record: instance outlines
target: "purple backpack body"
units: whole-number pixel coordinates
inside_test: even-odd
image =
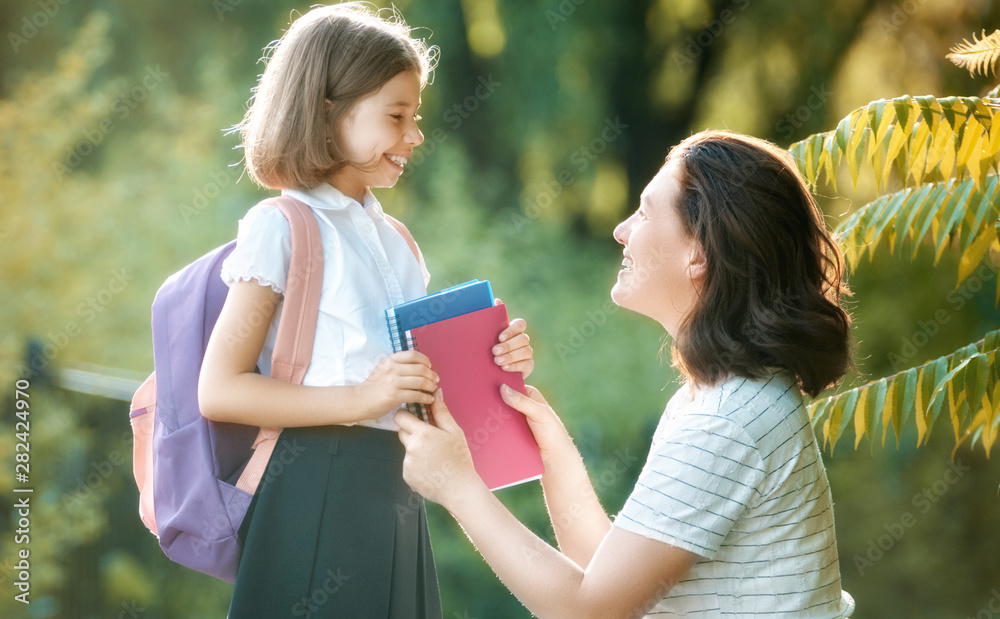
[[[133,471],[140,491],[140,514],[147,527],[158,536],[161,548],[171,560],[228,582],[234,582],[241,550],[237,535],[255,491],[263,475],[280,430],[209,421],[202,416],[198,403],[198,382],[205,350],[229,290],[221,278],[222,263],[235,247],[234,241],[210,252],[170,277],[159,290],[151,308],[155,371],[133,396],[130,419],[134,435]],[[292,256],[279,331],[272,363],[272,377],[300,384],[310,361],[322,281],[322,248],[317,221],[308,206],[284,196],[270,201],[276,204],[290,223]]]

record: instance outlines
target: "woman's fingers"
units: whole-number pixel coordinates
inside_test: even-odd
[[[505,402],[531,419],[541,420],[544,416],[548,406],[542,398],[540,401],[519,392],[504,384],[501,388],[501,396]],[[533,390],[537,394],[538,390]]]
[[[551,408],[544,397],[538,389],[530,385],[526,385],[526,394],[528,398],[543,405],[548,408]]]
[[[463,431],[453,417],[448,408],[441,389],[439,387],[434,393],[434,401],[431,406],[431,412],[436,426],[441,429],[451,433]]]
[[[410,439],[411,434],[418,429],[424,422],[405,410],[400,410],[395,414],[394,419],[400,429],[399,437],[405,446]]]

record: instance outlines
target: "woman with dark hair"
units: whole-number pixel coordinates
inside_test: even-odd
[[[535,388],[525,395],[505,389],[503,399],[526,415],[541,450],[546,469],[541,483],[561,553],[532,534],[492,495],[473,470],[465,438],[446,409],[447,393],[435,398],[436,428],[402,412],[397,417],[406,451],[404,477],[414,490],[449,509],[505,585],[538,617],[778,617],[850,617],[855,603],[841,586],[829,484],[803,400],[839,381],[850,365],[850,316],[841,308],[843,259],[789,153],[761,139],[711,130],[679,143],[643,192],[638,210],[616,228],[615,237],[624,247],[623,267],[610,294],[617,304],[657,320],[673,338],[673,360],[687,380],[670,400],[654,435],[647,461],[630,496],[613,523],[601,506],[578,453],[560,421]]]

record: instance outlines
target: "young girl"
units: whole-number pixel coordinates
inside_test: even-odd
[[[431,68],[432,50],[412,38],[398,15],[386,20],[361,5],[346,4],[315,8],[294,22],[275,48],[241,126],[248,173],[257,183],[308,204],[318,221],[323,244],[324,274],[312,359],[301,386],[270,379],[270,364],[289,267],[291,230],[275,206],[260,204],[250,210],[240,224],[236,249],[223,265],[223,278],[231,288],[208,347],[200,379],[199,400],[204,417],[217,421],[284,428],[271,459],[280,458],[280,473],[265,477],[243,524],[244,544],[229,617],[442,617],[423,505],[401,479],[402,449],[393,415],[403,402],[432,403],[437,377],[425,356],[415,351],[393,354],[383,312],[388,307],[424,295],[428,276],[421,258],[408,245],[405,228],[384,214],[369,187],[392,188],[423,137],[417,125],[420,94]],[[495,348],[498,363],[510,371],[530,372],[533,364],[523,321],[515,320]]]
[[[561,554],[525,529],[485,488],[472,469],[464,437],[445,408],[449,394],[438,394],[433,407],[437,429],[404,412],[397,415],[405,448],[404,479],[427,498],[443,504],[453,514],[500,578],[531,612],[540,618],[723,617],[843,618],[851,615],[854,601],[842,591],[829,485],[802,396],[814,395],[841,378],[850,362],[849,316],[840,305],[842,258],[789,154],[765,141],[726,132],[704,132],[682,141],[643,192],[638,210],[615,229],[615,237],[624,247],[623,267],[610,294],[617,304],[656,319],[674,339],[674,359],[688,382],[672,397],[654,435],[647,462],[630,497],[613,523],[605,514],[566,430],[538,392],[504,392],[504,399],[526,415],[542,451],[545,468],[542,485]],[[451,472],[446,485],[427,484],[443,470]]]

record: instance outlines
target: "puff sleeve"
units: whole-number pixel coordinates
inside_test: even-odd
[[[282,295],[285,291],[291,255],[290,228],[287,219],[274,204],[258,204],[249,210],[239,224],[236,247],[232,253],[223,262],[221,273],[223,281],[230,286],[235,282],[256,280],[259,284],[270,287],[276,292]]]

